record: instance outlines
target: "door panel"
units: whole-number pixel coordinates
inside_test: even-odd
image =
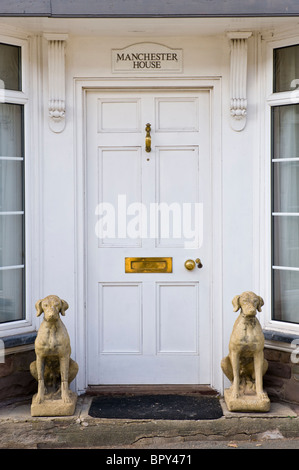
[[[141,354],[142,350],[142,302],[141,291],[142,287],[140,283],[99,283],[99,310],[101,330],[100,354]]]
[[[113,132],[141,132],[140,111],[140,99],[122,99],[98,99],[98,133]]]
[[[211,247],[210,195],[210,98],[208,90],[186,90],[124,91],[88,91],[86,104],[87,174],[86,212],[87,216],[87,248],[88,384],[182,384],[210,383],[210,353],[209,346],[210,330],[209,299]],[[171,273],[125,273],[125,257],[172,257],[173,268]],[[205,267],[188,271],[184,266],[185,260],[201,258]],[[145,125],[151,123],[151,152],[145,152]]]
[[[99,147],[98,166],[98,202],[103,204],[101,211],[108,210],[115,211],[118,206],[124,202],[124,195],[126,204],[141,203],[142,198],[141,191],[141,151],[140,147]],[[133,239],[126,236],[126,224],[122,223],[123,219],[121,212],[117,218],[115,213],[114,221],[108,219],[108,215],[101,218],[97,228],[103,232],[103,237],[99,237],[99,245],[108,246],[139,246],[140,240]],[[104,232],[103,223],[109,224]]]
[[[158,283],[157,300],[157,314],[158,346],[157,350],[158,354],[174,354],[178,355],[191,354],[198,354],[198,283],[177,283],[173,284],[163,283]],[[172,328],[175,323],[176,329]]]
[[[173,98],[175,97],[167,98],[164,97],[155,99],[156,111],[156,131],[167,132],[185,132],[189,131],[191,132],[198,131],[198,98]]]
[[[183,236],[190,224],[184,223],[184,218],[191,217],[195,207],[183,206],[184,203],[191,201],[198,204],[200,192],[198,175],[199,175],[198,147],[180,147],[171,147],[157,148],[156,153],[157,162],[156,166],[157,180],[156,184],[157,198],[157,203],[159,206],[159,217],[158,246],[176,246],[184,247],[188,239]],[[199,238],[193,247],[198,247]],[[170,211],[172,217],[167,217]]]

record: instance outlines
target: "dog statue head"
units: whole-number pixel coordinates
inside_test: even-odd
[[[237,312],[240,308],[242,313],[246,316],[252,316],[256,315],[257,311],[261,312],[261,308],[264,304],[263,298],[250,291],[245,291],[241,295],[237,295],[233,298],[232,303],[234,308],[234,312]]]
[[[44,319],[47,321],[57,321],[59,318],[59,313],[64,316],[66,311],[69,307],[68,303],[55,295],[50,295],[36,302],[35,307],[37,311],[37,317],[44,313]]]

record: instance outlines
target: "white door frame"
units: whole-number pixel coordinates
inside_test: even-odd
[[[205,78],[190,77],[182,78],[165,77],[152,79],[128,78],[110,78],[74,78],[74,166],[75,224],[74,230],[75,262],[74,308],[75,320],[75,342],[74,346],[75,358],[79,365],[79,371],[75,383],[77,393],[84,393],[87,386],[87,334],[86,293],[87,271],[86,240],[87,223],[86,218],[86,158],[87,160],[85,129],[86,117],[85,113],[86,101],[86,91],[91,90],[128,90],[137,88],[144,91],[157,89],[178,90],[198,90],[205,89],[210,90],[211,118],[211,180],[212,234],[211,238],[212,248],[212,281],[209,292],[211,313],[211,343],[210,347],[211,367],[210,375],[211,379],[210,385],[222,393],[223,389],[223,376],[220,365],[223,355],[222,287],[223,283],[222,276],[222,171],[221,118],[221,77]]]

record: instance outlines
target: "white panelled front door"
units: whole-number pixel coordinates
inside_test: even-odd
[[[87,91],[86,122],[87,156],[87,274],[88,384],[210,384],[210,352],[211,333],[210,308],[211,248],[210,113],[210,90],[143,90]],[[125,272],[125,258],[172,258],[172,272]],[[204,267],[187,270],[184,264],[187,259],[193,260],[200,258]],[[145,151],[146,123],[150,123],[151,151]],[[164,266],[162,259],[156,266]]]

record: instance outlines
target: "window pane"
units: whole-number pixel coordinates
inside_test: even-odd
[[[12,269],[10,270],[0,271],[0,323],[20,320],[24,318],[23,314],[24,310],[24,269]]]
[[[3,88],[17,91],[22,89],[21,84],[21,47],[4,44],[0,43],[0,88]]]
[[[0,156],[0,212],[15,211],[21,211],[24,209],[23,190],[23,161],[7,160],[1,160]]]
[[[276,266],[295,267],[299,267],[299,217],[295,216],[273,216],[273,264]]]
[[[23,157],[23,105],[17,105],[4,103],[0,103],[0,157]]]
[[[299,105],[286,105],[286,106],[273,107],[273,159],[284,158],[299,158]]]
[[[23,215],[0,215],[0,266],[13,266],[20,265],[24,264],[24,255],[23,242],[24,238],[23,233]]]
[[[295,89],[299,86],[299,45],[294,45],[296,46],[292,46],[276,49],[274,51],[274,92],[291,91]]]
[[[295,271],[279,270],[273,270],[273,320],[295,323],[299,323],[299,272]]]
[[[299,162],[275,162],[273,165],[273,185],[276,190],[274,194],[273,207],[274,212],[299,212]]]
[[[24,159],[23,118],[23,106],[4,103],[0,103],[0,322],[19,320],[25,317],[24,302],[25,291],[24,284],[24,268],[14,268],[18,266],[24,266],[25,260],[24,245],[25,247],[24,224]]]

